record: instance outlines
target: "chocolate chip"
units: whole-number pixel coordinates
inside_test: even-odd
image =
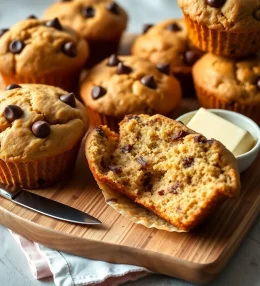
[[[92,89],[91,94],[93,99],[96,100],[102,97],[106,94],[106,89],[101,86],[94,86]]]
[[[166,27],[167,30],[177,32],[177,31],[181,31],[182,30],[180,26],[176,23],[173,23],[169,25]]]
[[[58,18],[54,18],[54,19],[48,21],[44,24],[48,27],[51,27],[56,29],[59,30],[63,30],[63,28],[61,24],[60,23]]]
[[[107,66],[114,67],[112,66],[117,66],[120,62],[120,61],[117,56],[116,54],[112,54],[109,58],[107,64]]]
[[[142,158],[144,157],[138,157],[137,160],[138,163],[142,165],[142,167],[146,168],[147,166],[148,168],[148,163]]]
[[[184,158],[183,161],[184,168],[188,168],[192,166],[194,163],[194,158],[192,157],[186,157],[188,158]]]
[[[194,138],[194,142],[199,143],[207,143],[207,140],[204,136],[200,135],[199,136],[195,136]]]
[[[70,57],[76,57],[77,55],[77,49],[74,43],[72,42],[68,42],[64,44],[63,43],[62,50],[63,52]]]
[[[224,4],[226,1],[227,0],[206,0],[206,3],[210,6],[214,8],[221,8]]]
[[[256,83],[258,89],[260,90],[260,79],[259,77]]]
[[[145,34],[148,30],[154,26],[153,24],[146,24],[144,25],[143,26],[143,34]]]
[[[161,197],[162,196],[165,194],[164,191],[165,190],[162,190],[158,191],[158,193]]]
[[[99,127],[95,127],[97,128],[95,129],[98,134],[99,135],[103,137],[107,137],[103,129],[102,130],[102,126],[97,126]]]
[[[16,84],[9,84],[6,88],[5,90],[8,91],[6,90],[18,89],[16,88],[21,88],[21,86]]]
[[[200,56],[197,52],[192,50],[189,50],[185,52],[184,55],[184,61],[186,65],[191,66],[200,58]]]
[[[156,83],[153,76],[150,75],[146,75],[148,76],[143,76],[145,77],[141,78],[141,83],[145,86],[152,89],[156,89],[157,87]]]
[[[91,18],[95,16],[95,9],[91,6],[86,6],[88,7],[83,7],[81,11],[82,15],[86,18]]]
[[[133,145],[129,144],[128,144],[126,145],[125,145],[121,147],[121,151],[124,153],[128,153],[131,152],[132,148],[133,150]]]
[[[177,191],[180,187],[181,186],[180,182],[177,181],[170,189],[170,193],[174,194],[178,194],[178,191]]]
[[[28,16],[27,19],[36,19],[38,18],[34,15],[32,14]]]
[[[25,45],[22,41],[18,40],[15,40],[11,42],[9,46],[10,53],[11,51],[14,54],[18,54],[22,51],[25,46]]]
[[[0,29],[0,37],[5,33],[10,30],[6,28],[2,28],[4,29]]]
[[[185,131],[182,130],[180,131],[176,134],[171,136],[171,140],[176,141],[185,137],[188,135],[189,135],[189,133]]]
[[[258,7],[257,10],[253,13],[253,17],[258,21],[260,21],[260,10]]]
[[[39,121],[35,122],[32,126],[32,131],[35,136],[39,138],[46,138],[50,133],[50,128],[49,124],[45,121]]]
[[[109,2],[106,6],[106,9],[114,14],[119,14],[120,10],[118,5],[116,4],[118,3],[112,2],[110,4]]]
[[[162,73],[166,74],[167,75],[171,74],[170,73],[170,64],[162,63],[164,64],[157,64],[156,68]]]
[[[118,62],[117,69],[117,74],[128,74],[132,72],[132,68],[123,64],[121,61],[119,64]]]
[[[207,139],[207,143],[214,144],[212,143],[216,142],[216,140],[212,138],[208,140]]]
[[[118,166],[114,165],[109,165],[108,168],[110,170],[117,174],[121,174],[122,172],[122,168]]]
[[[74,93],[68,93],[70,94],[61,95],[60,98],[61,101],[74,108],[76,107],[76,102]]]
[[[7,105],[5,108],[4,113],[4,117],[10,122],[12,122],[21,117],[23,113],[22,109],[19,106],[15,105]]]

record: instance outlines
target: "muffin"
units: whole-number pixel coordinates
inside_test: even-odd
[[[212,54],[206,54],[193,66],[193,76],[198,99],[201,105],[206,108],[217,108],[226,109],[238,112],[250,117],[260,125],[260,115],[259,111],[260,107],[260,56],[256,56],[241,60],[234,60],[217,56]]]
[[[76,158],[81,141],[86,131],[88,123],[84,106],[80,102],[76,100],[73,93],[69,93],[59,88],[44,85],[28,84],[17,85],[12,84],[8,86],[6,91],[0,92],[0,126],[1,130],[0,137],[0,182],[9,185],[13,185],[24,188],[38,188],[48,186],[66,178],[73,166]]]
[[[80,38],[75,32],[62,26],[57,19],[47,20],[27,19],[16,24],[8,30],[0,34],[0,72],[3,79],[3,83],[5,87],[12,83],[39,83],[57,86],[69,91],[74,91],[78,88],[79,76],[82,69],[88,56],[88,46],[84,39]]]
[[[178,122],[160,115],[149,116],[144,114],[134,116],[126,116],[120,124],[120,131],[118,135],[105,126],[98,127],[88,136],[86,146],[86,154],[90,168],[96,180],[100,186],[124,194],[135,202],[144,206],[165,220],[183,230],[188,231],[195,227],[224,200],[238,197],[240,188],[239,177],[236,159],[233,154],[229,151],[219,142],[213,139],[209,140]]]
[[[180,101],[181,97],[181,91],[179,82],[173,77],[168,75],[168,69],[162,66],[160,68],[146,60],[133,56],[120,56],[119,58],[114,54],[91,69],[84,81],[81,87],[81,97],[86,106],[93,126],[97,126],[101,124],[107,125],[114,130],[118,130],[118,123],[126,114],[138,114],[142,113],[153,114],[157,113],[170,116],[172,112],[176,107]]]
[[[191,71],[192,65],[199,59],[202,54],[203,53],[193,46],[188,39],[188,35],[186,26],[184,20],[178,19],[176,20],[173,19],[167,20],[153,26],[145,24],[143,34],[138,36],[131,47],[132,54],[148,60],[156,64],[166,63],[170,65],[170,73],[174,75],[180,82],[182,87],[183,96],[195,96]]]
[[[90,56],[87,62],[87,67],[90,67],[94,65],[117,51],[121,36],[127,25],[127,14],[116,2],[109,0],[73,0],[71,1],[63,1],[52,4],[45,12],[43,17],[47,19],[57,17],[59,18],[62,24],[72,28],[88,41],[90,49]]]
[[[260,48],[260,2],[253,0],[239,0],[235,1],[229,0],[178,0],[179,5],[183,11],[188,29],[190,38],[194,44],[200,49],[206,52],[213,53],[217,55],[229,57],[244,57],[257,52]]]

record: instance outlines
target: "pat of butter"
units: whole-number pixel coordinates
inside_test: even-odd
[[[204,135],[208,139],[214,138],[219,141],[236,156],[243,154],[250,150],[255,144],[255,140],[253,136],[249,132],[226,120],[208,111],[201,107],[186,126],[195,131]]]

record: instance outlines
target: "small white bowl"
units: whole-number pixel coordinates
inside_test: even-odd
[[[255,138],[256,142],[255,146],[250,150],[247,152],[241,155],[235,156],[238,162],[239,171],[242,172],[249,168],[249,167],[255,160],[260,150],[260,129],[259,127],[254,121],[247,117],[241,114],[234,112],[226,110],[218,109],[209,109],[207,110],[221,117],[242,128],[245,129],[250,132],[253,137]],[[188,123],[192,118],[198,110],[197,110],[190,112],[183,115],[177,118],[176,120],[180,121],[187,125]]]

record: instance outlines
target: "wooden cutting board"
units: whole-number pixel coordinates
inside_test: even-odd
[[[123,263],[144,266],[153,271],[197,283],[207,283],[215,279],[237,248],[259,212],[260,206],[260,155],[250,169],[243,173],[241,178],[242,184],[241,195],[239,199],[225,203],[199,228],[189,233],[171,233],[154,229],[149,229],[131,222],[120,215],[107,205],[89,170],[82,147],[79,155],[74,172],[66,181],[47,189],[32,191],[40,195],[82,210],[96,217],[104,223],[100,226],[88,227],[59,221],[23,208],[7,200],[0,198],[0,223],[27,238],[53,248],[85,257],[116,263]],[[184,99],[176,117],[181,114],[197,108],[196,99]]]

